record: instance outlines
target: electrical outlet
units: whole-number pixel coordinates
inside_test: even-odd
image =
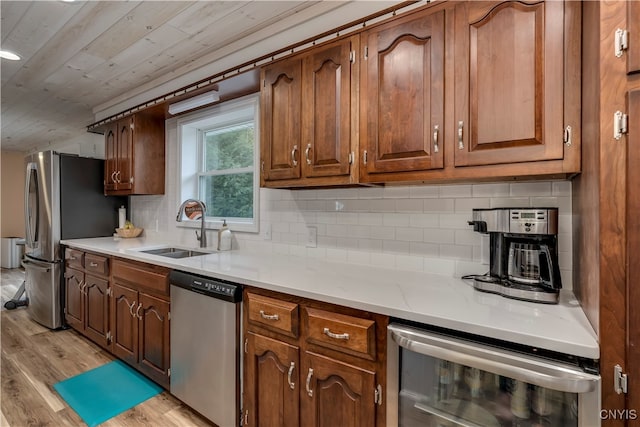
[[[317,247],[317,227],[307,227],[307,238],[306,247],[310,247],[314,248]]]
[[[271,224],[267,224],[264,228],[264,240],[271,240],[272,238],[272,233]]]

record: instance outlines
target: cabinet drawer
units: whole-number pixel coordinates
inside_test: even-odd
[[[168,296],[168,278],[169,270],[165,268],[145,264],[130,262],[125,262],[118,260],[113,260],[112,265],[112,270],[114,281],[121,281],[139,287],[143,287]]]
[[[287,302],[251,293],[247,293],[247,302],[248,318],[250,323],[257,324],[268,329],[297,338],[299,329],[298,325],[298,304]]]
[[[109,272],[109,260],[108,258],[91,254],[85,254],[85,271],[89,273],[93,273],[102,276],[108,276]]]
[[[83,268],[84,266],[84,260],[85,254],[84,252],[69,248],[65,248],[65,260],[67,265],[72,267]]]
[[[305,308],[306,313],[307,339],[308,342],[350,354],[366,358],[371,360],[375,360],[375,321],[311,308]]]

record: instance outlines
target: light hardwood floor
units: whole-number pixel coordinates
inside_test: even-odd
[[[0,326],[1,330],[0,349],[1,356],[0,365],[1,400],[0,427],[45,426],[58,427],[65,426],[86,426],[81,419],[59,396],[53,388],[55,383],[111,361],[113,357],[96,345],[72,330],[51,331],[32,321],[23,307],[13,310],[3,310],[0,315]],[[100,425],[106,427],[152,426],[165,427],[200,426],[211,426],[208,422],[165,391]],[[2,285],[8,284],[7,273],[16,271],[2,269]]]

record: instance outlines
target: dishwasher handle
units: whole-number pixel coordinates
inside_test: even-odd
[[[392,339],[400,346],[410,351],[432,357],[475,368],[518,380],[542,387],[569,393],[587,393],[595,390],[600,381],[600,376],[586,373],[582,371],[577,367],[564,363],[544,359],[486,345],[399,324],[388,325],[388,330]]]

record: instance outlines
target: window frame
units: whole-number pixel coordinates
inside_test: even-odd
[[[205,109],[185,115],[177,120],[177,136],[179,160],[176,177],[178,205],[188,198],[205,200],[199,196],[201,190],[200,176],[215,176],[253,172],[253,217],[249,219],[205,216],[205,229],[219,229],[222,225],[224,218],[231,230],[244,232],[259,233],[260,171],[259,167],[260,155],[260,127],[259,94],[256,93],[221,103]],[[251,121],[252,116],[254,131],[254,143],[253,166],[234,169],[224,169],[222,174],[217,171],[204,172],[204,136],[206,132]],[[176,227],[191,228],[200,228],[200,220],[193,220],[183,217],[181,222],[175,221]]]

